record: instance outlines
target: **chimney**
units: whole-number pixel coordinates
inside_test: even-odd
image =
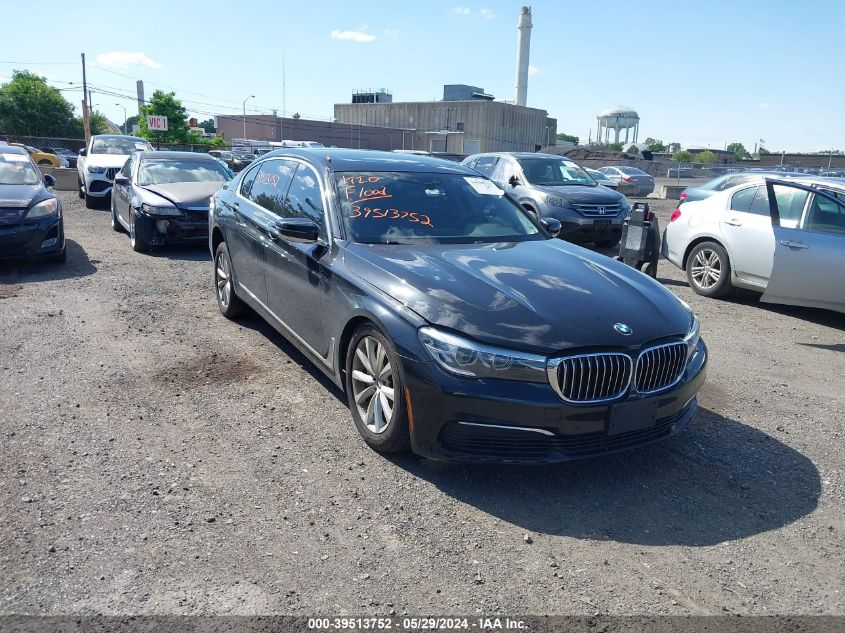
[[[531,31],[532,25],[531,12],[531,8],[523,5],[518,22],[517,56],[516,73],[516,88],[515,101],[517,105],[525,106],[527,99],[527,89]]]

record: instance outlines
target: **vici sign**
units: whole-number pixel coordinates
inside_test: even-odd
[[[147,115],[146,120],[148,128],[153,131],[168,131],[168,119],[166,116],[154,115]]]

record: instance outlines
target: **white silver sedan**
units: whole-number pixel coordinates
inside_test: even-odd
[[[686,271],[689,284],[696,293],[710,297],[725,296],[735,287],[759,291],[764,302],[816,307],[845,312],[845,210],[845,180],[813,178],[789,181],[768,179],[764,182],[748,182],[723,191],[704,200],[686,203],[673,213],[663,236],[662,253],[669,261]]]

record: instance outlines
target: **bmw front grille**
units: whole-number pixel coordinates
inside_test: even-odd
[[[686,364],[687,347],[683,342],[673,342],[645,349],[640,354],[637,360],[634,380],[639,393],[645,395],[656,393],[672,386],[680,380]]]

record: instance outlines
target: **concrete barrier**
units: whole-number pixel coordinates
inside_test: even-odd
[[[689,185],[685,184],[676,185],[666,184],[662,184],[657,187],[658,197],[665,199],[679,199],[681,192]]]
[[[43,175],[51,174],[55,179],[56,183],[54,189],[60,191],[76,191],[78,186],[78,174],[76,168],[59,168],[43,165],[38,165]]]

